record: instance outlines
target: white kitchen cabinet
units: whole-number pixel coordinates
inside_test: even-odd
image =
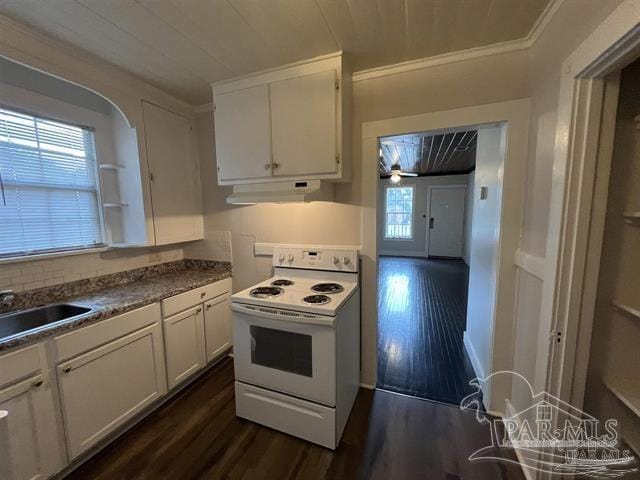
[[[242,179],[259,179],[271,176],[271,134],[269,104],[269,92],[267,84],[229,92],[216,97],[214,114],[215,120],[216,154],[218,161],[218,180],[227,182]]]
[[[206,358],[207,362],[213,360],[226,350],[231,347],[232,341],[232,332],[231,313],[228,295],[223,295],[205,303],[204,312],[205,341],[206,349]]]
[[[329,70],[270,83],[272,126],[273,176],[286,177],[337,173],[338,162],[336,144],[336,70]]]
[[[325,57],[278,68],[213,85],[215,121],[216,158],[218,169],[218,184],[231,185],[309,180],[350,181],[350,114],[351,82],[349,73],[344,67],[341,54],[333,54]]]
[[[103,438],[141,411],[166,392],[164,360],[161,328],[159,324],[155,323],[62,363],[57,366],[63,413],[70,456],[74,458]]]
[[[168,244],[203,239],[203,219],[200,193],[201,189],[200,183],[197,150],[193,128],[189,119],[150,103],[143,101],[145,141],[151,189],[151,198],[156,245]]]
[[[205,354],[204,321],[203,309],[200,305],[167,318],[163,319],[168,386],[172,388],[202,368],[206,364]]]
[[[8,480],[44,479],[49,477],[63,466],[64,453],[60,446],[58,424],[52,389],[46,372],[36,365],[38,361],[37,347],[30,347],[11,355],[13,359],[6,361],[7,357],[0,357],[0,368],[7,373],[20,373],[16,365],[15,359],[23,366],[27,366],[31,363],[35,368],[28,368],[31,372],[28,376],[0,388],[0,478]]]

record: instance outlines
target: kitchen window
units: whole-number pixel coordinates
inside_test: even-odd
[[[96,155],[93,129],[57,121],[10,109],[0,108],[0,257],[15,257],[33,254],[94,247],[103,244],[103,231],[99,203],[98,176],[96,169]]]
[[[385,239],[404,239],[409,240],[413,238],[413,220],[414,186],[406,187],[386,187],[385,192]]]

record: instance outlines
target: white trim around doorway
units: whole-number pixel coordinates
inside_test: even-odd
[[[492,323],[492,345],[490,357],[490,371],[509,370],[513,360],[513,336],[516,323],[514,314],[516,277],[515,256],[519,244],[523,213],[523,196],[529,131],[530,99],[526,98],[503,102],[362,123],[362,262],[362,382],[376,384],[377,348],[377,261],[378,137],[453,128],[468,128],[474,126],[494,126],[507,125],[507,138],[503,172],[501,224],[499,239],[499,252],[494,261],[497,273],[497,282],[494,317]],[[484,397],[495,403],[487,406],[489,410],[504,411],[504,399],[510,396],[511,384],[492,382],[491,391]]]
[[[565,60],[562,67],[554,157],[552,189],[541,307],[536,372],[536,383],[543,381],[546,391],[579,409],[583,406],[603,237],[618,92],[618,72],[640,55],[640,1],[626,0]]]

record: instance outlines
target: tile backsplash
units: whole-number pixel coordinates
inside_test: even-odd
[[[184,259],[183,247],[168,247],[143,248],[110,250],[103,252],[82,254],[4,264],[0,264],[0,290],[9,289],[18,292],[80,280],[163,263]]]

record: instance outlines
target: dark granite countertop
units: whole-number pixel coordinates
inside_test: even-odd
[[[226,262],[220,262],[184,260],[167,264],[166,269],[162,266],[148,267],[79,282],[85,283],[84,292],[82,285],[75,282],[37,291],[23,293],[18,297],[21,309],[44,304],[67,303],[81,304],[95,308],[94,312],[84,317],[58,322],[33,332],[27,332],[0,341],[0,352],[4,353],[8,350],[34,343],[44,338],[94,323],[162,300],[175,295],[227,278],[231,277],[231,265]]]

